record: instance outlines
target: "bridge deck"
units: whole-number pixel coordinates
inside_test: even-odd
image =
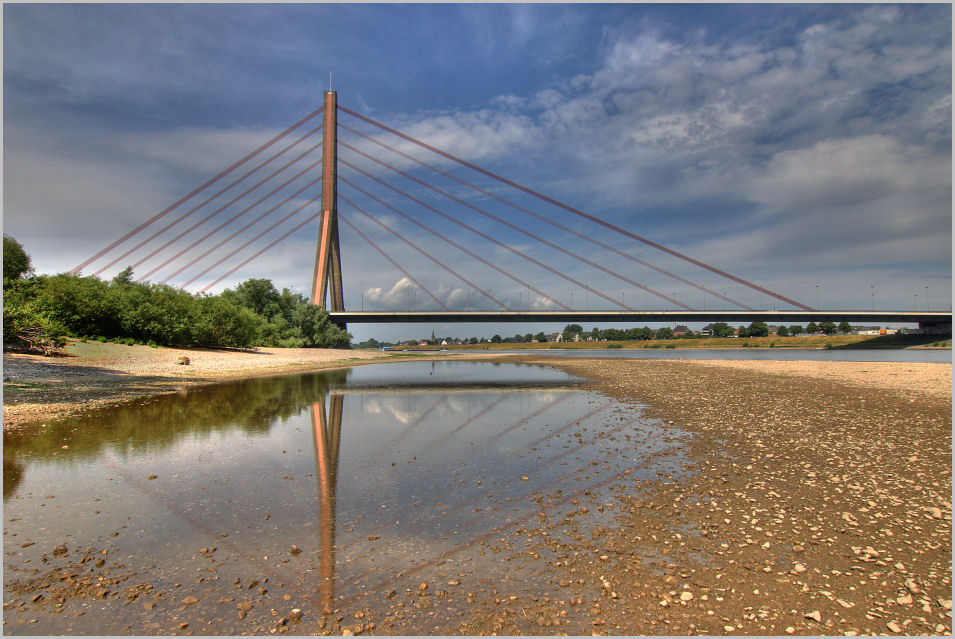
[[[844,321],[861,324],[907,323],[925,325],[951,325],[952,312],[857,311],[859,310],[825,311],[725,311],[387,311],[338,311],[329,313],[330,318],[337,323],[436,323],[451,322],[484,323],[519,322],[629,323],[724,322],[735,325],[761,321],[771,324],[785,324],[831,321],[837,323]]]

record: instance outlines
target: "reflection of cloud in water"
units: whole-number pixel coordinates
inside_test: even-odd
[[[409,405],[406,397],[398,395],[364,395],[362,402],[362,412],[373,415],[382,415],[389,414],[398,422],[402,424],[407,424],[414,420],[420,412],[415,405]]]

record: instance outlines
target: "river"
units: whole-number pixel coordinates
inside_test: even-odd
[[[602,507],[602,492],[625,476],[654,482],[681,475],[681,433],[641,417],[639,409],[578,388],[579,380],[546,367],[482,362],[405,362],[315,374],[250,380],[150,399],[4,434],[4,634],[269,634],[313,634],[341,623],[388,618],[395,634],[449,634],[469,613],[470,591],[491,590],[501,581],[546,596],[533,537],[546,534],[549,522],[579,517],[582,534],[613,516]],[[452,604],[442,593],[467,591]],[[346,621],[335,611],[360,610]]]

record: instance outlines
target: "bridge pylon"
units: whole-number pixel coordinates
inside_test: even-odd
[[[324,93],[323,132],[323,142],[321,215],[314,270],[311,304],[324,307],[330,290],[330,311],[345,311],[344,307],[337,211],[337,95],[333,90]]]

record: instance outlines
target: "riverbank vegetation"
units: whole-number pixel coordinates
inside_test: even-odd
[[[928,335],[890,335],[882,336],[860,335],[830,335],[820,334],[783,337],[776,336],[737,338],[683,338],[589,342],[585,341],[575,342],[498,343],[485,341],[481,343],[440,346],[417,345],[412,347],[416,350],[483,351],[546,350],[663,349],[728,349],[751,348],[805,349],[859,349],[874,348],[879,349],[932,348],[951,349],[952,340]],[[412,348],[405,346],[394,346],[394,349]]]
[[[280,292],[267,279],[251,279],[218,295],[194,295],[168,285],[134,281],[132,270],[127,268],[108,282],[92,276],[65,274],[33,276],[29,259],[17,241],[4,235],[3,328],[4,346],[49,352],[63,345],[66,337],[158,346],[235,347],[273,346],[290,347],[348,348],[351,338],[349,334],[331,322],[323,309],[312,305],[302,296],[284,289]]]

